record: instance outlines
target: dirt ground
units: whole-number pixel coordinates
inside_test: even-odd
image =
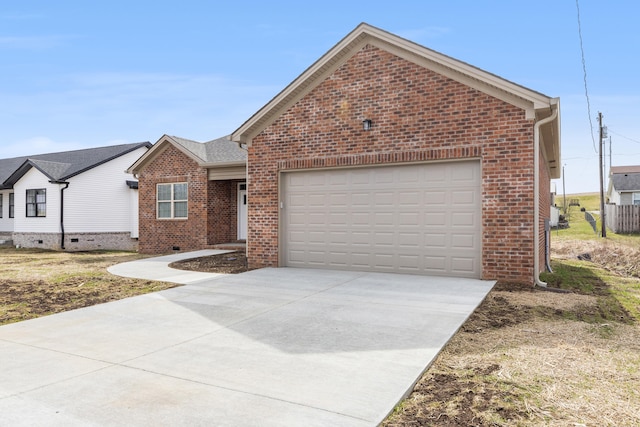
[[[235,274],[248,271],[247,259],[244,251],[238,251],[234,252],[179,261],[170,264],[169,266],[173,268],[185,270],[231,274]]]
[[[93,252],[67,253],[26,249],[0,248],[0,325],[84,307],[150,292],[154,292],[176,286],[170,283],[124,278],[111,275],[106,270],[110,265],[141,258],[138,254],[119,252]]]

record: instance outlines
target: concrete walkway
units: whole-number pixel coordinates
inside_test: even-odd
[[[34,426],[128,425],[135,426],[181,425],[188,426],[375,426],[393,409],[441,349],[493,287],[493,281],[371,273],[282,268],[260,270],[202,280],[181,287],[0,327],[0,424]]]
[[[185,252],[163,256],[144,259],[118,264],[108,268],[108,272],[117,276],[162,281],[181,284],[189,284],[208,279],[212,279],[225,276],[225,274],[210,273],[173,269],[168,266],[170,263],[185,259],[189,259],[232,252],[228,250],[199,250],[201,251]]]

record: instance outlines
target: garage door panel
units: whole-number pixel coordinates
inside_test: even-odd
[[[397,232],[398,240],[398,247],[403,248],[418,248],[420,245],[420,233],[414,232],[404,232],[400,231]]]
[[[398,267],[405,270],[409,271],[418,272],[420,269],[420,257],[417,255],[407,255],[399,254],[398,257]]]
[[[383,207],[394,206],[396,203],[395,196],[395,192],[375,192],[374,195],[375,207]]]
[[[421,173],[420,169],[410,168],[403,169],[395,169],[396,177],[396,182],[402,185],[408,185],[413,186],[417,185],[422,182]]]
[[[333,194],[329,194],[329,199],[328,203],[330,206],[341,207],[345,207],[345,208],[349,205],[349,201],[350,197],[347,193],[331,193]]]
[[[456,257],[452,257],[451,261],[452,265],[451,266],[451,271],[455,273],[464,274],[471,274],[475,269],[476,260],[472,258]]]
[[[460,190],[451,192],[451,201],[453,205],[460,206],[466,205],[469,206],[474,206],[477,201],[475,197],[475,192],[471,189],[467,190]]]
[[[290,225],[294,226],[298,225],[303,226],[306,224],[306,220],[307,216],[303,213],[299,213],[295,212],[296,213],[292,213],[288,216]],[[299,231],[303,232],[303,229]]]
[[[313,212],[315,213],[309,213],[307,217],[308,225],[309,226],[325,226],[327,222],[327,218],[326,215],[318,212]]]
[[[355,208],[360,207],[369,209],[371,202],[371,194],[368,192],[355,192],[351,194],[350,206]]]
[[[381,212],[383,213],[375,213],[374,216],[374,227],[383,227],[387,226],[387,227],[395,225],[394,224],[394,217],[393,213]]]
[[[351,261],[350,265],[354,267],[363,267],[370,268],[370,254],[365,252],[352,252],[350,257]]]
[[[477,242],[475,240],[475,236],[472,234],[455,234],[451,236],[451,247],[457,249],[468,249],[473,250],[476,246]]]
[[[374,232],[373,235],[373,242],[375,246],[396,246],[395,239],[395,233],[391,232]]]
[[[292,172],[283,174],[283,249],[284,265],[291,266],[398,272],[473,277],[480,277],[481,254],[480,213],[480,164],[475,162],[466,162]]]
[[[380,170],[377,174],[373,175],[373,181],[377,184],[393,184],[396,182],[395,171],[392,169],[388,169],[384,170]]]
[[[401,207],[407,207],[407,208],[411,207],[415,208],[419,206],[422,199],[420,191],[399,191],[397,194],[397,204]]]
[[[424,268],[426,271],[435,272],[446,273],[446,267],[447,261],[445,256],[426,255],[423,257],[424,261]]]
[[[324,245],[327,243],[326,240],[326,233],[323,231],[310,231],[307,233],[308,239],[307,243],[311,244],[315,244]]]
[[[398,222],[398,226],[405,226],[412,227],[414,230],[419,225],[420,221],[419,214],[415,212],[402,211],[397,214]]]
[[[445,206],[447,202],[447,193],[443,191],[425,191],[424,194],[425,202],[433,206]]]
[[[438,234],[432,233],[425,233],[425,238],[423,246],[426,248],[434,248],[443,250],[446,249],[447,235],[443,233]]]
[[[424,225],[429,226],[436,226],[445,227],[447,224],[447,212],[425,212],[424,219]]]
[[[327,224],[332,227],[348,227],[348,221],[349,217],[347,213],[341,212],[330,212],[327,216]]]
[[[364,212],[353,212],[350,216],[352,226],[359,226],[370,227],[371,223],[372,223],[371,218],[373,214],[368,211]]]
[[[451,215],[451,226],[454,227],[465,227],[463,226],[476,227],[475,212],[456,212]]]

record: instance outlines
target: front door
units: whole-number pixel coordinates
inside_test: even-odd
[[[246,183],[238,183],[238,221],[237,219],[238,226],[238,240],[246,240],[247,236],[248,213],[247,204],[247,196]]]

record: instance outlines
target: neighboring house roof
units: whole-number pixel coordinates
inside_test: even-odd
[[[128,169],[128,173],[139,173],[143,168],[157,156],[163,152],[171,145],[175,147],[192,159],[197,162],[199,166],[207,168],[245,165],[247,160],[247,152],[236,143],[230,140],[228,136],[208,141],[203,143],[174,136],[167,135],[163,135],[153,146],[150,150],[146,153]]]
[[[235,131],[230,138],[234,141],[250,145],[253,138],[271,124],[284,112],[321,83],[367,44],[375,46],[445,76],[525,110],[527,118],[539,120],[551,116],[554,108],[559,110],[559,99],[550,97],[519,85],[483,70],[367,24],[362,23],[298,77]],[[560,178],[560,119],[559,115],[541,130],[542,142],[551,171],[551,178]]]
[[[639,173],[640,173],[640,165],[630,165],[626,166],[612,166],[610,170],[610,175],[617,174]]]
[[[27,172],[32,168],[36,168],[52,181],[63,181],[142,147],[151,147],[151,142],[142,142],[70,151],[35,155],[4,159],[0,159],[0,189],[12,188],[15,183]]]
[[[636,173],[613,173],[610,181],[612,185],[614,190],[620,192],[631,192],[640,191],[640,172]]]

